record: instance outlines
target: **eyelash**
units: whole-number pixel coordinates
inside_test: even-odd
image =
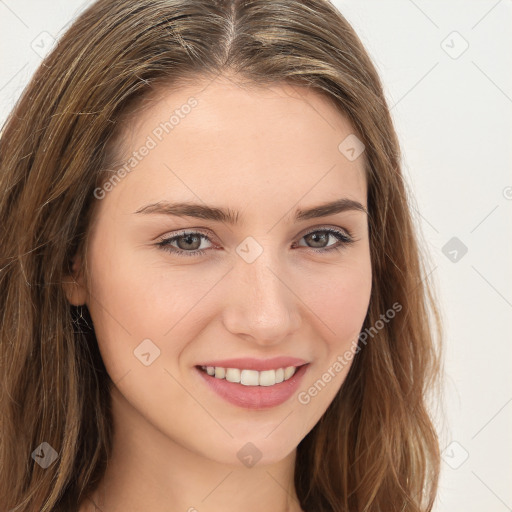
[[[304,234],[301,239],[313,233],[327,233],[336,237],[340,243],[327,248],[314,248],[303,246],[312,251],[318,253],[327,253],[340,250],[355,242],[350,232],[346,230],[347,235],[341,231],[331,228],[326,228],[324,229],[315,229]],[[199,235],[203,239],[209,240],[209,237],[202,233],[191,231],[186,231],[174,236],[163,239],[156,244],[157,246],[163,250],[179,256],[194,256],[203,255],[207,250],[203,249],[199,249],[192,251],[185,251],[174,247],[169,244],[180,238],[192,235]]]

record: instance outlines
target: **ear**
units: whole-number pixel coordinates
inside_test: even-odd
[[[64,276],[62,284],[67,298],[70,303],[75,306],[85,305],[87,295],[87,291],[84,282],[82,272],[82,258],[77,254],[72,261],[72,274]]]

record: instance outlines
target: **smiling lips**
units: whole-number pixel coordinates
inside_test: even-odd
[[[289,379],[295,374],[296,366],[287,366],[289,367],[260,371],[248,369],[229,368],[209,366],[202,366],[201,369],[211,376],[218,379],[225,379],[230,382],[239,383],[246,386],[271,386],[282,382]]]
[[[260,409],[278,405],[289,399],[298,386],[308,366],[307,362],[301,359],[289,357],[277,357],[272,359],[262,360],[251,358],[246,358],[207,362],[196,367],[201,376],[210,388],[227,401],[238,406],[253,409]]]

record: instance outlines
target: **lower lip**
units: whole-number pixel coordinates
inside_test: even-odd
[[[207,385],[220,396],[229,402],[240,407],[252,409],[263,409],[277,406],[287,401],[296,391],[310,363],[300,366],[291,378],[280,383],[270,386],[246,386],[240,383],[236,383],[230,382],[225,379],[218,379],[209,375],[205,372],[196,367],[194,368],[201,376]]]

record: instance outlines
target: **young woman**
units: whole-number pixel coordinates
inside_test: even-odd
[[[5,124],[0,142],[0,304],[2,315],[0,342],[0,502],[2,511],[182,511],[365,512],[433,510],[439,472],[439,441],[425,400],[439,382],[441,327],[432,289],[424,279],[424,267],[400,166],[400,149],[378,75],[354,30],[331,4],[323,0],[100,0],[89,7],[72,25],[40,67]]]

